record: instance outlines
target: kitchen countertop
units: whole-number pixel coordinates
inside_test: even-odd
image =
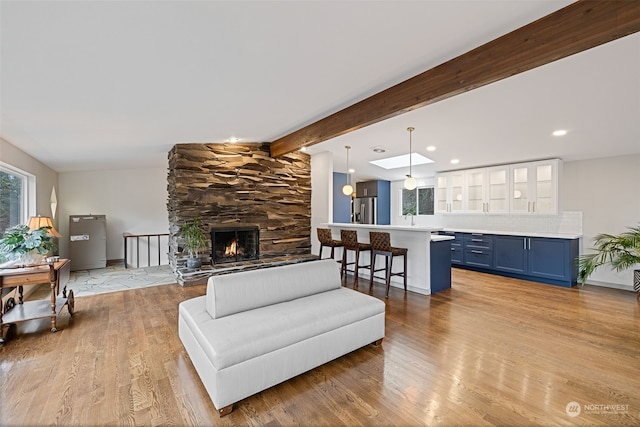
[[[450,240],[454,240],[455,238],[454,236],[440,235],[438,235],[432,234],[430,240],[433,242],[437,242]]]
[[[322,224],[323,226],[340,227],[347,229],[349,228],[354,229],[359,229],[389,230],[408,231],[426,232],[430,233],[439,231],[443,228],[435,227],[409,226],[401,225],[388,225],[366,224],[342,223],[329,223],[327,224]]]
[[[443,231],[454,232],[487,234],[500,235],[520,236],[527,237],[559,238],[568,239],[577,239],[583,236],[580,234],[573,234],[542,232],[528,232],[510,231],[488,230],[469,229],[451,228],[443,228]]]

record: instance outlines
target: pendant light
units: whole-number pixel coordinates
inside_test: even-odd
[[[345,147],[347,151],[347,183],[343,186],[342,191],[344,195],[346,195],[350,196],[353,192],[353,188],[351,185],[351,178],[349,170],[349,151],[351,148],[351,146],[345,146]]]
[[[408,127],[407,130],[409,133],[410,148],[409,153],[409,174],[404,181],[404,188],[408,190],[414,190],[417,186],[417,181],[412,175],[412,133],[415,129],[412,127]]]

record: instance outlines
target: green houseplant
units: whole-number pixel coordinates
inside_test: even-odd
[[[189,257],[187,260],[187,268],[193,269],[201,267],[201,261],[198,256],[200,250],[206,246],[206,235],[202,229],[199,217],[197,217],[192,220],[184,224],[181,229],[181,235],[183,242],[183,247],[187,250]]]
[[[608,264],[618,272],[635,266],[640,264],[640,226],[636,227],[629,227],[627,231],[618,235],[604,234],[597,235],[594,239],[594,248],[595,252],[582,255],[578,258],[578,278],[583,285],[588,277],[600,266]],[[636,269],[634,272],[634,290],[640,299],[640,270]]]
[[[5,230],[3,237],[0,240],[0,262],[11,261],[15,261],[15,265],[31,265],[41,262],[43,255],[51,251],[56,249],[55,245],[53,241],[53,236],[50,232],[51,227],[41,227],[32,231],[27,225],[16,225]]]

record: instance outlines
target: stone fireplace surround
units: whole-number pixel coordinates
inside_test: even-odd
[[[231,227],[246,224],[255,224],[259,226],[259,250],[261,264],[273,259],[276,264],[284,258],[311,258],[311,172],[310,156],[298,151],[275,158],[270,157],[269,143],[239,143],[235,144],[175,144],[168,154],[168,176],[169,256],[169,264],[178,277],[186,261],[186,255],[181,248],[179,236],[182,224],[196,217],[200,218],[205,232],[209,235],[212,228],[227,226]],[[207,248],[200,253],[204,264],[210,264],[211,242],[208,238]]]

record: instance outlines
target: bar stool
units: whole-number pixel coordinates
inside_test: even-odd
[[[360,252],[365,251],[371,251],[371,245],[364,243],[359,243],[357,239],[357,231],[353,230],[340,230],[341,238],[344,247],[343,252],[341,270],[341,279],[345,276],[347,271],[349,271],[346,266],[354,264],[354,277],[353,286],[356,287],[358,279],[358,272],[359,268],[369,268],[369,265],[363,266],[359,266],[359,260]],[[355,255],[355,261],[348,263],[347,260],[347,251],[354,251]]]
[[[332,234],[331,229],[325,228],[317,228],[317,236],[320,243],[319,258],[322,259],[322,253],[324,247],[330,247],[331,249],[330,258],[334,259],[334,249],[337,247],[343,247],[343,243],[339,240],[334,240]]]
[[[407,248],[400,248],[392,247],[390,241],[390,234],[386,232],[370,232],[370,241],[372,253],[371,258],[371,263],[370,267],[371,271],[370,278],[370,293],[373,287],[373,280],[375,272],[385,270],[386,292],[385,297],[388,297],[390,288],[390,282],[391,276],[402,276],[404,280],[404,290],[407,291]],[[393,257],[402,255],[404,259],[404,268],[402,272],[392,273]],[[375,261],[378,255],[385,256],[385,269],[375,269]]]

